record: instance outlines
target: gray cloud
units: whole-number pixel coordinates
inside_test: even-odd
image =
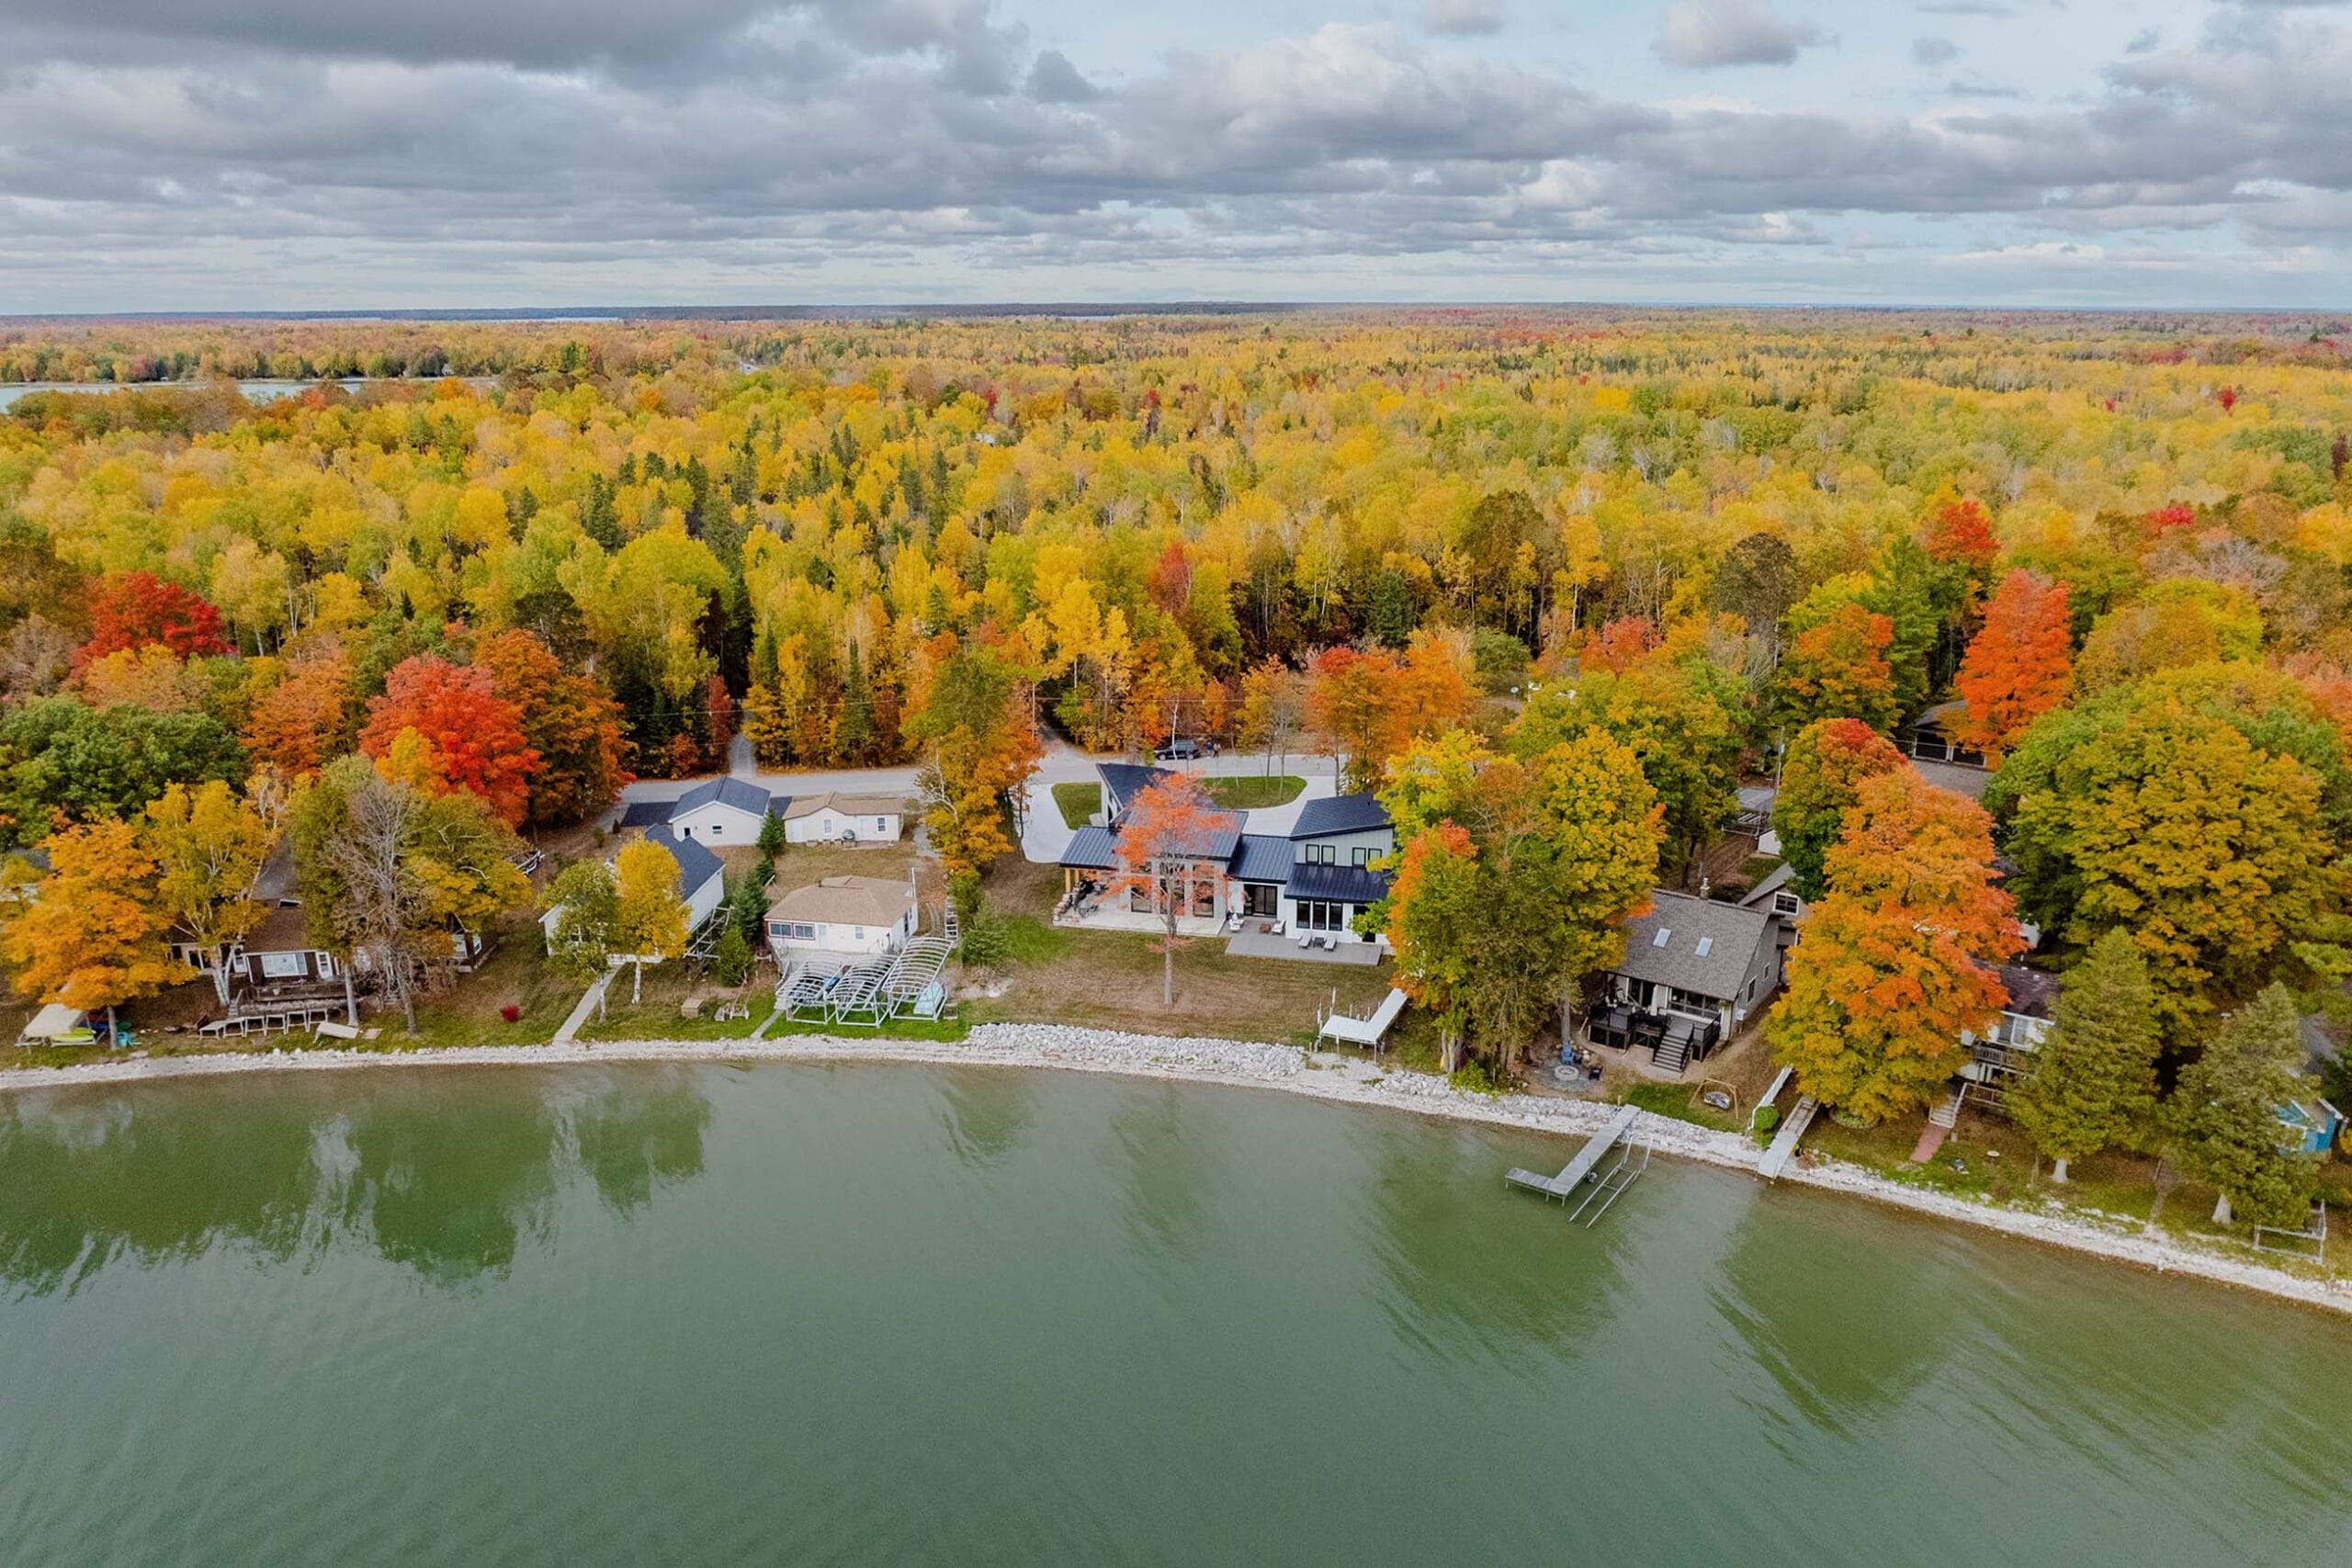
[[[1948,63],[1959,56],[1961,51],[1959,46],[1949,39],[1934,36],[1915,39],[1910,51],[1913,60],[1921,65],[1932,67]]]
[[[1091,103],[1101,96],[1100,89],[1089,80],[1059,51],[1048,50],[1038,54],[1028,75],[1026,89],[1030,96],[1041,102],[1067,104]]]
[[[1786,18],[1773,10],[1768,0],[1679,0],[1665,12],[1654,49],[1668,62],[1692,69],[1743,65],[1790,63],[1803,49],[1821,41],[1817,27]]]
[[[1500,0],[1421,0],[1418,14],[1421,26],[1430,32],[1449,37],[1473,37],[1492,35],[1500,31],[1507,21]]]
[[[2122,59],[2085,105],[2044,111],[1960,101],[1916,117],[1632,103],[1387,26],[1334,26],[1241,49],[1178,53],[1141,74],[1091,81],[1058,51],[1021,49],[1022,30],[983,5],[902,0],[844,21],[808,7],[736,19],[689,4],[719,65],[694,71],[406,55],[305,39],[273,49],[215,34],[169,49],[42,50],[55,25],[0,23],[0,272],[16,280],[134,276],[168,265],[175,287],[266,287],[316,266],[321,288],[426,267],[527,291],[561,267],[592,277],[808,277],[854,257],[863,275],[935,295],[950,273],[986,282],[1011,268],[1099,267],[1148,280],[1156,268],[1272,268],[1292,294],[1348,257],[1439,269],[1702,257],[1727,247],[1804,247],[1825,264],[1861,243],[1839,231],[1965,220],[1999,231],[1974,253],[2054,270],[2120,237],[2209,231],[2288,256],[2339,253],[2352,238],[2352,139],[2345,139],[2352,33],[2316,14],[2217,22],[2195,46]],[[628,18],[575,48],[618,48]],[[127,40],[120,6],[98,18]]]

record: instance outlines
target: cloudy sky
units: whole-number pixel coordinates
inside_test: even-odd
[[[1600,300],[2352,306],[2352,0],[1204,0],[1133,8],[1102,0],[0,0],[0,313],[134,310],[1162,299]]]

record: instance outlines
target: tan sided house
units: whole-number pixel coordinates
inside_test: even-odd
[[[794,798],[782,809],[788,843],[894,842],[901,836],[905,802],[901,797],[887,795],[832,792]]]

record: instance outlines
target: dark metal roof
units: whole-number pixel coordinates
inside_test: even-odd
[[[742,778],[724,776],[696,784],[679,796],[670,814],[671,820],[716,800],[752,814],[763,816],[784,809],[770,792]]]
[[[1173,852],[1185,858],[1213,861],[1222,864],[1229,863],[1240,842],[1243,818],[1239,813],[1221,813],[1215,821],[1181,842],[1170,846]]]
[[[1726,1000],[1736,998],[1758,949],[1773,940],[1778,921],[1759,909],[1662,890],[1654,893],[1652,911],[1629,920],[1626,955],[1616,971],[1634,978],[1671,986],[1693,994]]]
[[[1293,849],[1288,839],[1269,835],[1243,833],[1228,867],[1230,876],[1245,881],[1279,884],[1287,881],[1292,868]]]
[[[1309,801],[1302,807],[1289,835],[1292,840],[1382,829],[1391,827],[1388,816],[1374,795],[1359,794],[1330,796]]]
[[[680,839],[663,824],[646,829],[641,837],[647,841],[658,844],[671,852],[679,866],[678,888],[681,894],[689,896],[706,883],[711,875],[722,874],[723,864],[715,853],[692,838]]]
[[[647,828],[668,823],[674,803],[668,801],[638,801],[628,804],[616,825],[621,828]]]
[[[1294,899],[1332,900],[1362,904],[1373,903],[1386,896],[1390,880],[1386,874],[1371,872],[1362,867],[1302,863],[1292,866],[1285,891]]]
[[[1164,769],[1126,763],[1105,762],[1097,764],[1097,771],[1104,794],[1104,810],[1114,816],[1143,790],[1180,775]]]
[[[1109,829],[1092,826],[1079,829],[1058,861],[1062,866],[1081,869],[1109,869],[1116,864],[1115,836]]]

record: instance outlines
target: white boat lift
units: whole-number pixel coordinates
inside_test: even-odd
[[[1582,1221],[1589,1229],[1647,1168],[1652,1145],[1633,1135],[1641,1113],[1637,1107],[1626,1104],[1556,1175],[1548,1177],[1517,1168],[1506,1173],[1507,1184],[1566,1202],[1585,1188],[1569,1218]],[[1602,1161],[1614,1150],[1616,1159],[1603,1169]]]

